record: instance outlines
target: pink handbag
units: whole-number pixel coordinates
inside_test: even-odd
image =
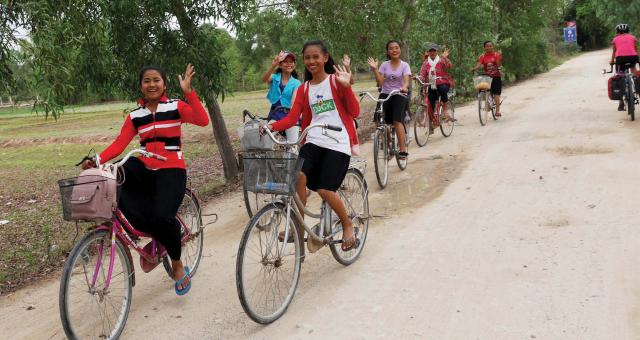
[[[108,168],[99,169],[93,168],[81,172],[73,186],[70,199],[71,215],[71,220],[90,220],[111,219],[113,211],[117,208],[117,183],[115,173]]]

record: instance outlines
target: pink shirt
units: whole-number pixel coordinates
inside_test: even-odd
[[[638,56],[637,48],[636,43],[637,45],[637,39],[633,35],[629,34],[620,34],[615,37],[612,42],[616,49],[615,57],[628,56]]]

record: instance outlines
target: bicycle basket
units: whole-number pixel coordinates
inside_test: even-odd
[[[267,151],[269,152],[252,153],[243,155],[244,177],[244,186],[246,190],[250,192],[283,195],[291,195],[295,192],[295,188],[299,172],[302,167],[303,159],[298,157],[294,153],[279,151]]]
[[[474,85],[475,89],[480,91],[483,90],[488,90],[491,88],[492,78],[488,76],[484,75],[482,75],[474,77]]]
[[[58,183],[60,191],[63,214],[63,219],[67,221],[89,221],[106,220],[111,219],[113,211],[117,208],[117,189],[116,178],[108,172],[98,169],[90,169],[84,171],[77,177],[59,180]]]
[[[255,119],[257,120],[251,120],[247,122],[242,126],[238,130],[240,136],[241,144],[241,151],[265,151],[274,149],[274,143],[268,136],[260,134],[260,125],[264,123],[263,121]]]

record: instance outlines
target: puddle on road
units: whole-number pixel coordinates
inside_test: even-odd
[[[370,188],[377,188],[370,195],[370,210],[373,215],[388,217],[397,216],[423,206],[440,196],[446,187],[459,177],[467,164],[467,160],[464,154],[442,156],[441,158],[434,157],[411,160],[406,171],[400,172],[395,169],[391,170],[391,166],[396,164],[390,162],[390,179],[386,188],[380,191],[374,177],[372,182],[368,183]],[[369,169],[373,171],[373,166]]]

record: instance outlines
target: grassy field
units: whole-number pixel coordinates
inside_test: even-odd
[[[68,107],[58,121],[33,113],[30,108],[10,109],[0,109],[0,202],[0,294],[9,291],[35,280],[60,267],[76,236],[75,224],[62,221],[58,194],[57,179],[76,176],[79,170],[73,166],[92,149],[101,152],[118,133],[127,111],[135,107],[133,102],[114,102],[96,105]],[[183,128],[184,132],[183,142],[193,184],[200,194],[209,197],[224,185],[221,163],[210,127],[202,128],[188,125]],[[265,98],[266,91],[239,93],[227,97],[221,106],[227,127],[237,148],[238,144],[235,129],[241,125],[241,113],[244,108],[264,116],[270,106]],[[356,84],[355,90],[372,90],[375,84],[369,81]]]

